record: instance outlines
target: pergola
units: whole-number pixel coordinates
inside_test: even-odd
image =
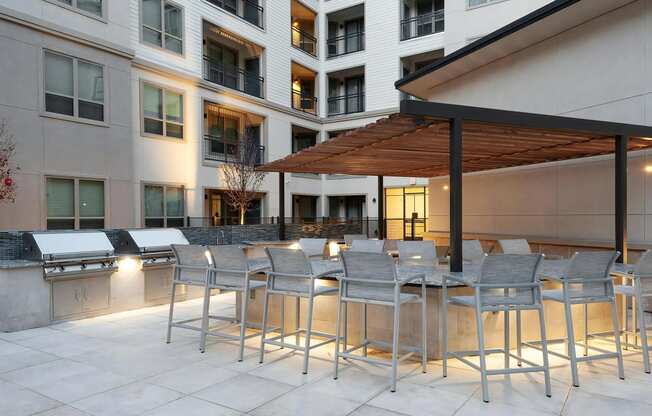
[[[384,236],[383,176],[425,177],[450,176],[450,227],[451,271],[462,271],[462,174],[511,167],[574,159],[615,153],[615,246],[622,254],[621,260],[626,259],[627,247],[627,152],[652,147],[652,127],[619,123],[490,109],[430,102],[407,100],[402,102],[400,112],[360,128],[345,133],[307,149],[261,166],[259,170],[279,173],[279,193],[284,196],[284,172],[378,176],[378,200],[379,238]],[[281,237],[284,238],[284,198],[280,196]]]

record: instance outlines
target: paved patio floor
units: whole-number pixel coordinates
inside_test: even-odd
[[[570,372],[566,362],[552,358],[553,398],[545,397],[541,375],[518,375],[492,377],[490,384],[491,404],[483,404],[480,398],[479,374],[453,361],[447,379],[441,378],[441,362],[431,362],[428,373],[421,373],[418,363],[407,363],[401,366],[401,377],[396,394],[389,392],[389,369],[358,363],[344,363],[338,381],[332,379],[332,344],[318,349],[311,360],[309,375],[301,375],[302,354],[271,348],[263,365],[258,364],[257,337],[249,341],[244,363],[237,362],[237,344],[211,340],[205,355],[198,352],[198,334],[180,329],[174,331],[172,345],[164,342],[168,306],[161,306],[19,332],[0,334],[0,416],[38,415],[47,416],[107,416],[140,415],[158,416],[267,415],[335,416],[450,415],[567,415],[600,416],[652,415],[652,376],[642,372],[641,354],[626,353],[626,381],[617,379],[615,362],[606,361],[580,366],[581,388],[572,388],[569,382]],[[234,296],[217,295],[212,303],[215,314],[234,314]],[[195,300],[177,304],[177,317],[194,316],[200,311],[200,303]],[[498,368],[502,363],[502,356],[497,356],[489,361]],[[539,362],[539,357],[535,351],[528,351],[527,355]]]

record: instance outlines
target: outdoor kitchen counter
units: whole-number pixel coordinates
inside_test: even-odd
[[[0,269],[17,269],[30,268],[34,267],[39,268],[42,266],[42,263],[28,260],[0,260]]]
[[[33,261],[21,260],[0,260],[0,331],[5,332],[44,326],[50,324],[50,287],[43,277],[42,263]]]

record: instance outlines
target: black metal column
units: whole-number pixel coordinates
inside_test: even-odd
[[[450,235],[449,239],[450,253],[450,271],[455,272],[461,272],[463,263],[462,250],[462,176],[463,169],[462,164],[463,145],[462,122],[460,118],[452,118],[450,122],[449,153],[449,178],[450,206],[449,210],[450,222]]]
[[[279,240],[285,240],[285,188],[284,173],[279,171],[279,215],[278,219],[279,227]]]
[[[385,239],[385,219],[384,196],[384,176],[378,176],[378,192],[377,196],[378,218],[378,239]]]
[[[627,263],[627,161],[628,136],[620,135],[615,137],[615,242],[616,250],[622,253],[617,262]]]

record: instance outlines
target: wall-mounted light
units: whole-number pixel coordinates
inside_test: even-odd
[[[336,256],[339,254],[340,248],[338,243],[336,242],[330,242],[329,245],[329,252],[330,256]]]
[[[652,165],[646,165],[644,169],[646,173],[652,173]]]
[[[294,250],[298,250],[300,249],[300,245],[298,243],[294,243],[292,244],[287,248]]]
[[[372,203],[376,203],[376,198],[374,198],[376,197],[372,198]]]
[[[448,191],[449,190],[449,186],[447,185],[445,185],[441,188],[445,191]]]
[[[138,271],[142,269],[142,263],[139,258],[130,257],[126,257],[118,260],[118,267],[120,272],[125,272],[130,273]]]

